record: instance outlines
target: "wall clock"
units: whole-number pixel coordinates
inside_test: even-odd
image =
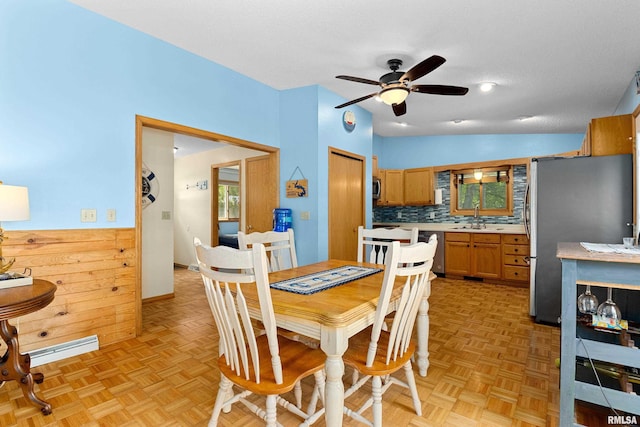
[[[142,169],[142,207],[145,208],[150,205],[157,200],[158,192],[159,190],[158,179],[154,173],[147,166],[143,164]]]
[[[348,110],[343,113],[343,125],[346,130],[350,132],[355,128],[356,122],[355,114],[352,111]]]

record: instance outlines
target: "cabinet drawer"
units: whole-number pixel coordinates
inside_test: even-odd
[[[525,256],[517,255],[506,254],[504,255],[503,256],[503,261],[505,265],[522,266],[523,266],[527,267],[528,265],[525,259]]]
[[[506,255],[517,255],[528,256],[529,254],[529,246],[523,245],[515,245],[505,244],[501,247],[503,247],[503,254]]]
[[[529,239],[524,234],[520,235],[512,235],[506,234],[502,236],[502,242],[505,244],[526,245],[530,244],[529,243]]]
[[[500,236],[501,235],[497,234],[496,234],[474,233],[473,238],[474,243],[494,243],[499,244],[500,242]]]
[[[527,267],[508,266],[504,266],[504,275],[503,279],[507,280],[520,281],[529,281],[529,268]]]
[[[449,233],[445,233],[445,241],[460,242],[469,242],[470,240],[470,234],[468,233],[448,232]]]

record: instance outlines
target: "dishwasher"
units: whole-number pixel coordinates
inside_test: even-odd
[[[444,242],[444,231],[419,231],[418,242],[428,242],[429,237],[433,234],[436,234],[438,242],[433,264],[432,268],[432,272],[439,275],[444,275],[445,271],[445,265]]]

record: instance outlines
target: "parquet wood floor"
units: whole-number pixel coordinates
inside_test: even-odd
[[[423,417],[416,417],[407,391],[392,387],[384,398],[383,414],[389,426],[558,426],[559,372],[553,363],[559,354],[560,328],[534,324],[528,315],[528,290],[521,288],[487,284],[479,282],[438,278],[433,282],[430,303],[430,367],[426,378],[416,377],[423,408]],[[143,304],[143,334],[139,337],[92,352],[38,367],[33,371],[45,373],[45,382],[36,387],[40,396],[53,405],[53,415],[44,416],[22,396],[21,390],[13,381],[0,388],[0,426],[66,426],[206,426],[214,403],[219,377],[215,359],[217,355],[217,335],[199,274],[185,269],[176,269],[175,298]],[[263,425],[242,406],[221,417],[221,426],[246,426]],[[582,408],[577,419],[584,424],[594,427],[605,425],[606,415]],[[279,408],[279,420],[285,425],[298,425],[295,418]],[[356,405],[367,398],[368,389],[364,387],[362,392],[351,397],[349,404]],[[305,396],[309,395],[310,384],[304,384]],[[346,427],[358,424],[345,418]],[[325,426],[323,419],[315,425]]]

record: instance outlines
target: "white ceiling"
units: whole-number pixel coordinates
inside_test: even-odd
[[[420,84],[443,84],[469,87],[469,93],[461,97],[411,93],[407,101],[407,114],[397,119],[390,107],[371,99],[357,104],[373,114],[374,132],[384,136],[520,133],[583,133],[590,118],[611,115],[640,66],[640,3],[636,0],[544,0],[528,1],[506,0],[410,0],[393,2],[376,0],[323,0],[317,1],[283,0],[69,0],[74,3],[213,61],[279,90],[318,84],[349,100],[375,92],[378,87],[334,78],[341,74],[376,80],[388,71],[385,61],[394,57],[405,59],[404,71],[433,54],[443,56],[448,62],[413,83]],[[478,83],[489,80],[498,84],[493,93],[480,93]],[[456,119],[465,120],[458,125],[451,122]],[[528,120],[518,120],[523,116],[534,116]],[[409,126],[398,126],[402,120]]]

